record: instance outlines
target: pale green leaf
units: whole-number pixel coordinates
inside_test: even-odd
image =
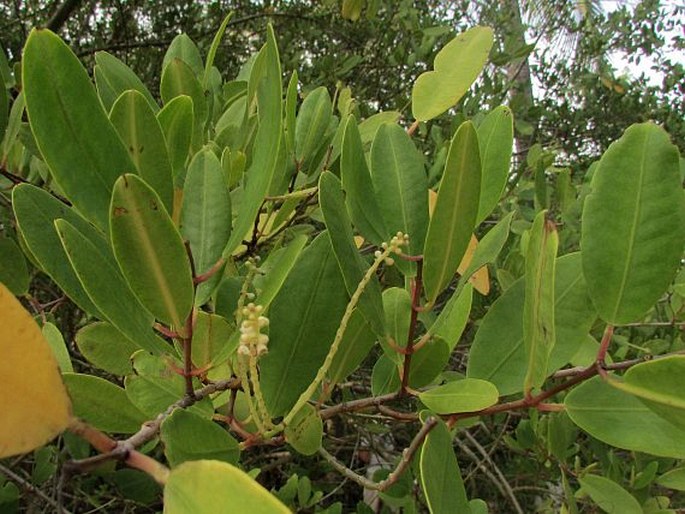
[[[429,390],[419,394],[419,399],[429,409],[439,414],[447,414],[465,412],[475,412],[491,406],[497,403],[499,394],[496,387],[490,382],[478,379],[465,378],[461,380],[456,380]]]

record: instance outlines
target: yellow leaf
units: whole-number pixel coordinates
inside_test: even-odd
[[[57,362],[39,327],[10,291],[0,282],[0,355],[0,383],[2,387],[0,398],[0,410],[2,418],[0,425],[0,458],[25,453],[45,444],[65,429],[71,421],[71,404],[62,380]]]
[[[469,281],[480,294],[485,295],[489,294],[490,286],[488,270],[486,266],[483,266],[470,277]],[[473,234],[466,251],[458,268],[458,273],[463,274],[467,269],[470,263],[478,243],[477,239]],[[437,198],[437,193],[434,191],[429,189],[429,215],[432,216]]]

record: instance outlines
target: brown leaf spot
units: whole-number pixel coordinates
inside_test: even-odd
[[[114,217],[118,217],[124,215],[128,213],[128,211],[126,208],[122,207],[114,207],[113,214]]]

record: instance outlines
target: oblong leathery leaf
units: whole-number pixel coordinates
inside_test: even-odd
[[[20,234],[40,268],[52,278],[77,306],[89,314],[102,318],[102,314],[87,294],[72,267],[53,224],[56,219],[65,219],[93,242],[99,245],[100,249],[105,253],[107,245],[100,233],[69,207],[44,190],[29,184],[21,184],[14,187],[12,193],[12,203]]]
[[[526,371],[526,354],[523,342],[523,327],[524,279],[520,278],[497,299],[483,319],[470,350],[467,372],[468,377],[485,379],[494,383],[502,395],[508,395],[521,391]],[[559,258],[556,265],[555,288],[555,325],[556,343],[553,348],[547,373],[551,373],[569,361],[586,338],[596,316],[595,310],[588,296],[582,272],[581,253],[572,253]]]
[[[612,480],[603,476],[593,475],[586,475],[578,479],[583,491],[588,494],[593,501],[605,512],[611,514],[643,514],[644,512],[638,501],[627,491]]]
[[[164,452],[170,465],[174,468],[184,462],[205,459],[209,459],[237,464],[240,452],[237,441],[233,438],[229,432],[214,422],[184,409],[177,409],[163,421],[160,431],[160,437],[164,445]]]
[[[193,107],[193,114],[194,122],[193,127],[192,148],[199,149],[204,142],[204,127],[208,112],[207,102],[201,85],[198,79],[189,66],[184,62],[175,58],[164,67],[160,84],[160,94],[165,105],[169,103],[175,98],[182,95],[186,95],[192,99]]]
[[[610,380],[609,384],[638,397],[648,407],[657,414],[685,431],[685,400],[682,395],[682,388],[679,380],[685,374],[685,355],[673,355],[648,362],[639,364],[629,369],[624,376],[624,381]]]
[[[426,407],[439,414],[446,414],[462,412],[475,412],[491,406],[497,403],[499,394],[497,388],[490,382],[478,379],[465,378],[447,383],[419,394],[419,398]]]
[[[4,83],[0,85],[0,143],[3,140],[8,123],[9,113],[9,96],[5,87]]]
[[[418,255],[422,251],[428,225],[428,183],[421,154],[419,153],[410,137],[398,124],[385,124],[379,127],[372,144],[370,162],[371,176],[379,207],[387,229],[391,235],[401,231],[410,236],[409,246],[405,251],[411,255]]]
[[[164,488],[164,514],[185,514],[190,512],[203,513],[238,512],[248,512],[252,514],[290,514],[290,510],[246,473],[230,464],[213,460],[188,461],[172,470]]]
[[[147,419],[146,415],[133,405],[122,388],[100,377],[76,373],[64,373],[62,376],[73,403],[74,415],[81,418],[94,427],[105,432],[126,433],[136,432]]]
[[[194,292],[190,266],[182,239],[156,193],[138,176],[126,173],[116,182],[111,200],[111,236],[114,253],[124,276],[143,305],[160,320],[180,330],[192,307]]]
[[[75,340],[78,349],[88,362],[105,371],[117,376],[123,376],[132,372],[131,357],[135,352],[142,348],[130,340],[120,331],[108,322],[96,322],[85,326],[76,333]]]
[[[451,350],[455,348],[468,321],[472,303],[473,295],[473,286],[468,284],[459,292],[455,292],[442,309],[437,318],[429,330],[435,336],[445,341]]]
[[[3,393],[0,399],[0,408],[3,414],[3,420],[0,424],[0,458],[26,453],[50,441],[68,426],[72,417],[70,400],[60,377],[57,361],[37,324],[5,285],[0,282],[0,311],[2,315],[0,326],[0,347],[3,357],[0,361],[0,373],[3,385]]]
[[[229,343],[231,336],[235,330],[226,319],[219,315],[198,311],[194,324],[192,343],[192,360],[195,366],[201,369],[215,365],[218,361],[217,356],[221,355],[225,352],[225,348]]]
[[[57,326],[50,322],[45,322],[41,329],[42,334],[50,347],[59,365],[59,369],[63,372],[73,372],[73,367],[67,347],[62,334]]]
[[[506,106],[499,106],[489,113],[483,120],[477,130],[482,167],[481,187],[478,214],[476,221],[476,226],[480,224],[493,210],[499,201],[506,185],[510,169],[513,140],[513,116],[511,110]]]
[[[166,68],[175,58],[185,63],[198,78],[204,74],[204,67],[201,55],[197,46],[187,34],[183,33],[175,36],[168,48],[163,59],[162,67]]]
[[[315,171],[305,164],[312,160],[319,147],[324,143],[324,137],[329,127],[332,115],[332,102],[327,89],[321,86],[308,93],[301,106],[296,120],[295,143],[295,158],[300,164],[301,169],[307,173]]]
[[[458,129],[451,142],[448,156],[438,194],[435,209],[430,221],[423,252],[424,258],[424,280],[426,295],[429,302],[434,302],[438,295],[452,279],[466,250],[473,231],[478,210],[481,175],[481,168],[477,134],[471,122],[465,122]]]
[[[470,512],[467,497],[456,456],[452,444],[452,435],[443,421],[438,419],[435,426],[428,434],[422,445],[419,460],[419,465],[421,477],[421,485],[431,514],[451,514],[459,512]],[[420,414],[424,423],[429,414],[425,411]]]
[[[139,302],[115,264],[72,225],[64,220],[56,220],[55,225],[65,251],[82,286],[102,314],[103,318],[111,323],[131,340],[150,352],[160,354],[168,351],[170,347],[152,332],[153,318],[149,311]]]
[[[566,411],[573,422],[590,435],[612,446],[633,451],[638,451],[660,456],[681,459],[685,458],[685,447],[682,443],[685,438],[685,431],[679,428],[655,413],[636,397],[614,388],[599,377],[595,377],[572,390],[564,400]]]
[[[231,198],[224,177],[220,161],[210,149],[205,148],[194,156],[189,166],[185,182],[181,215],[180,231],[184,238],[189,242],[197,275],[208,272],[220,258],[231,233]],[[221,277],[221,273],[217,272],[208,280],[198,286],[195,302],[199,306],[206,302]]]
[[[139,174],[158,194],[168,212],[172,212],[173,204],[173,182],[171,165],[164,135],[154,112],[143,95],[137,91],[126,91],[115,102],[110,113],[110,120],[115,127],[126,146]]]
[[[319,202],[330,237],[335,256],[344,278],[348,293],[352,295],[361,281],[368,267],[356,248],[351,223],[346,211],[344,195],[339,181],[331,172],[323,172],[320,177],[319,184]],[[380,285],[374,275],[364,290],[359,300],[358,307],[375,332],[381,337],[385,335],[384,316]]]
[[[172,168],[175,186],[182,185],[184,176],[185,164],[189,154],[193,131],[194,121],[194,111],[192,99],[186,95],[180,95],[170,100],[159,113],[157,117],[165,136]]]
[[[385,323],[388,336],[397,347],[404,348],[407,344],[408,335],[410,330],[412,305],[411,297],[408,291],[402,288],[393,287],[385,290],[382,295],[383,307],[385,315]],[[387,356],[398,364],[402,364],[403,358],[394,348],[387,344],[385,340],[381,340],[381,344]]]
[[[94,74],[97,90],[101,100],[106,110],[109,111],[114,103],[121,94],[129,90],[134,90],[142,94],[154,112],[159,112],[159,107],[150,92],[137,75],[123,62],[111,54],[105,51],[99,51],[95,53],[96,66],[94,68]]]
[[[308,387],[325,358],[334,337],[348,301],[345,284],[333,252],[328,234],[324,231],[301,254],[270,308],[270,333],[269,352],[261,362],[261,378],[263,394],[270,413],[274,416],[282,415],[293,406],[301,393]]]
[[[353,223],[362,236],[377,245],[387,239],[389,233],[386,228],[374,191],[373,186],[366,162],[358,127],[354,115],[350,115],[345,123],[340,162],[341,175],[343,188],[347,194],[346,199],[347,209]]]
[[[555,271],[558,237],[554,223],[546,218],[547,211],[541,211],[536,217],[531,229],[526,255],[525,270],[525,296],[523,310],[523,327],[524,345],[527,357],[527,370],[524,382],[524,393],[528,394],[534,388],[540,388],[546,378],[549,365],[549,358],[556,342],[554,312],[555,314]]]
[[[5,237],[0,237],[0,282],[4,283],[16,296],[20,296],[28,292],[30,280],[26,260],[17,243],[12,239]]]
[[[255,277],[254,284],[257,294],[256,303],[263,306],[266,311],[282,286],[297,260],[308,239],[304,234],[296,237],[285,247],[271,252],[265,261],[261,264],[260,269],[264,274]]]
[[[230,255],[239,245],[252,226],[267,193],[278,164],[283,135],[282,124],[282,97],[281,68],[278,49],[272,26],[268,26],[267,41],[262,50],[264,57],[264,72],[257,86],[258,124],[251,164],[246,172],[246,182],[239,212],[234,224],[233,231],[224,252],[225,256]],[[248,98],[252,97],[248,92]]]
[[[494,263],[508,238],[511,223],[514,213],[512,212],[501,220],[492,228],[486,234],[477,245],[470,262],[466,270],[462,276],[462,281],[466,281],[472,276],[481,268],[487,264]]]
[[[476,26],[457,36],[440,50],[436,56],[434,64],[434,70],[422,73],[415,82],[412,91],[412,110],[414,118],[420,121],[425,121],[436,117],[458,102],[478,76],[486,63],[493,43],[493,30],[488,27],[482,27]]]
[[[216,53],[220,45],[228,24],[233,16],[233,12],[231,11],[226,15],[213,38],[212,43],[208,52],[204,70],[202,84],[203,88],[207,89],[212,68],[214,64]]]
[[[619,324],[635,321],[651,307],[666,290],[679,268],[685,242],[685,202],[681,185],[678,151],[663,129],[651,122],[630,126],[620,139],[612,144],[602,157],[593,177],[591,194],[586,198],[583,210],[581,244],[583,259],[583,269],[591,296],[601,317],[608,323]]]
[[[71,50],[58,36],[46,29],[33,29],[25,46],[22,65],[24,95],[32,131],[42,155],[49,166],[54,179],[64,194],[82,214],[104,231],[108,231],[108,205],[113,185],[117,177],[123,173],[133,171],[135,167],[115,129],[108,120],[86,71]]]

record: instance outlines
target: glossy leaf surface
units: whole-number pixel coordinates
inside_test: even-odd
[[[293,406],[301,393],[308,387],[322,363],[333,340],[348,301],[345,284],[333,252],[328,234],[324,231],[301,254],[270,308],[270,333],[269,352],[261,362],[263,395],[272,416],[282,415]]]
[[[620,139],[612,144],[602,157],[593,177],[591,193],[584,202],[581,244],[583,259],[583,269],[591,296],[602,319],[608,323],[621,324],[635,321],[654,305],[673,279],[679,266],[685,243],[685,205],[680,176],[678,151],[665,131],[652,122],[630,126]]]
[[[685,432],[656,414],[637,398],[619,390],[604,382],[599,378],[595,378],[582,384],[571,391],[564,401],[567,412],[572,421],[582,429],[597,439],[618,448],[642,452],[664,457],[669,457],[681,459],[685,458],[685,449],[682,443],[685,438]]]
[[[152,108],[143,95],[136,91],[127,91],[120,96],[114,104],[110,113],[110,120],[127,148],[139,174],[158,194],[168,212],[172,212],[173,204],[173,189],[172,170],[164,134]]]
[[[175,185],[177,184],[183,176],[185,163],[189,152],[192,139],[194,120],[193,100],[188,95],[181,95],[174,98],[166,104],[162,110],[158,113],[157,117],[164,134],[172,167]]]
[[[23,55],[23,86],[31,128],[41,152],[61,190],[80,212],[104,231],[108,231],[108,205],[113,185],[118,176],[135,169],[126,149],[107,117],[86,71],[71,50],[58,36],[46,29],[34,29],[29,36]]]
[[[206,514],[221,514],[232,511],[236,512],[241,511],[253,514],[289,514],[291,511],[248,475],[239,469],[227,463],[211,460],[185,462],[170,472],[164,491],[164,514],[186,514],[192,512]]]
[[[453,277],[466,250],[472,234],[478,209],[478,199],[480,190],[481,168],[477,135],[473,125],[468,121],[460,126],[452,140],[437,198],[435,209],[431,218],[423,252],[424,258],[424,280],[426,295],[429,302],[434,302],[438,295],[447,285]]]
[[[184,462],[208,459],[236,464],[240,453],[237,442],[228,431],[212,421],[197,415],[184,409],[176,409],[161,425],[160,437],[164,445],[165,454],[170,464],[174,468]]]
[[[181,329],[191,309],[193,300],[193,285],[189,262],[182,239],[156,193],[137,175],[126,174],[116,182],[111,203],[111,234],[114,253],[121,269],[131,288],[144,306],[159,320]]]
[[[461,380],[456,380],[429,390],[419,394],[419,398],[426,407],[439,414],[446,414],[464,412],[475,412],[491,406],[497,403],[499,395],[497,389],[492,383],[478,379],[465,378]]]
[[[438,116],[458,102],[478,76],[486,63],[493,43],[493,30],[488,27],[482,27],[476,26],[459,35],[442,48],[435,58],[434,70],[422,73],[415,82],[412,91],[412,110],[415,120],[426,121]]]

